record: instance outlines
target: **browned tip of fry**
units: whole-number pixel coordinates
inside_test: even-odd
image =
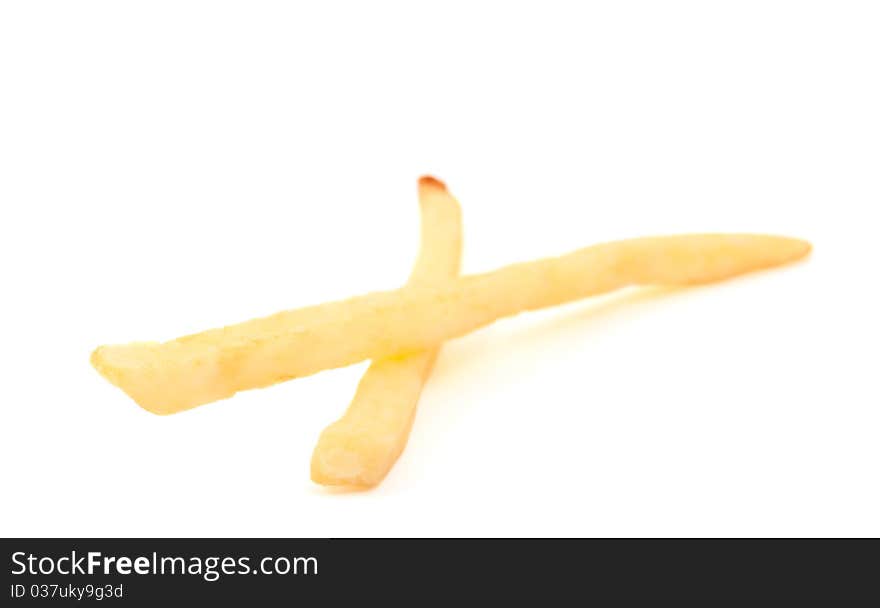
[[[418,183],[420,189],[429,190],[447,190],[445,183],[432,176],[426,175],[419,178]]]

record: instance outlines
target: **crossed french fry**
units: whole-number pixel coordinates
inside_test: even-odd
[[[441,344],[507,316],[569,302],[631,286],[676,286],[705,284],[805,258],[812,248],[808,242],[788,237],[744,234],[703,234],[639,238],[589,246],[562,256],[512,265],[482,274],[458,276],[461,251],[461,214],[458,203],[441,181],[425,176],[418,181],[421,216],[421,249],[408,283],[401,288],[288,311],[163,342],[144,342],[98,347],[90,358],[98,372],[150,412],[167,415],[234,395],[238,391],[257,388],[366,360],[372,360],[346,413],[322,432],[311,461],[311,479],[323,485],[373,487],[385,477],[406,445],[420,395]]]

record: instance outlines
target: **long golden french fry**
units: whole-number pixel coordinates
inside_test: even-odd
[[[707,283],[791,262],[806,256],[812,246],[804,241],[786,237],[738,234],[711,234],[640,238],[596,245],[559,257],[512,265],[487,273],[462,277],[440,286],[415,285],[276,314],[163,342],[147,342],[98,347],[90,359],[96,369],[144,408],[159,414],[168,414],[227,397],[241,390],[256,388],[369,359],[379,359],[421,351],[516,313],[552,306],[634,285],[690,285]]]
[[[311,479],[319,484],[364,487],[374,486],[382,480],[394,464],[407,443],[420,394],[433,366],[438,351],[437,347],[410,355],[374,361],[363,376],[352,401],[344,415],[325,429],[321,434],[311,460]],[[442,182],[429,177],[419,179],[419,199],[421,210],[421,248],[408,285],[437,284],[456,276],[459,272],[462,224],[459,203],[449,194]]]

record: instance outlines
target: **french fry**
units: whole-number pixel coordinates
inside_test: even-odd
[[[641,238],[591,246],[563,256],[516,264],[483,274],[461,277],[441,285],[408,285],[401,288],[276,314],[163,342],[146,342],[98,347],[91,356],[91,362],[101,374],[147,410],[160,414],[168,414],[234,395],[238,391],[260,387],[369,359],[379,359],[417,353],[505,317],[637,285],[693,285],[707,283],[795,261],[806,256],[812,247],[805,241],[786,237],[739,234],[708,234]]]
[[[411,355],[374,361],[363,376],[350,406],[342,417],[327,427],[321,434],[311,460],[311,479],[319,484],[358,487],[370,487],[379,483],[393,466],[407,443],[420,394],[433,366],[438,351],[437,347]],[[459,272],[462,222],[459,205],[440,181],[424,176],[419,182],[419,199],[421,210],[421,248],[408,285],[437,284],[456,276]]]

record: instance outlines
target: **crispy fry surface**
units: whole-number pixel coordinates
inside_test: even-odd
[[[352,401],[345,414],[322,432],[311,459],[311,479],[319,484],[361,487],[370,487],[379,483],[389,471],[406,445],[420,394],[437,355],[437,349],[433,348],[412,355],[374,361],[363,376]],[[432,178],[426,177],[419,180],[419,199],[421,210],[421,248],[408,285],[437,284],[456,276],[459,272],[462,224],[459,205],[442,183]]]
[[[807,255],[811,246],[805,241],[785,237],[741,234],[710,234],[640,238],[591,246],[563,256],[508,266],[488,273],[458,278],[441,285],[408,285],[402,288],[280,313],[159,343],[147,342],[97,348],[90,359],[97,370],[146,409],[163,415],[234,395],[237,391],[256,388],[369,359],[380,359],[419,352],[505,317],[525,311],[551,306],[633,285],[692,285],[712,282],[794,261]]]

